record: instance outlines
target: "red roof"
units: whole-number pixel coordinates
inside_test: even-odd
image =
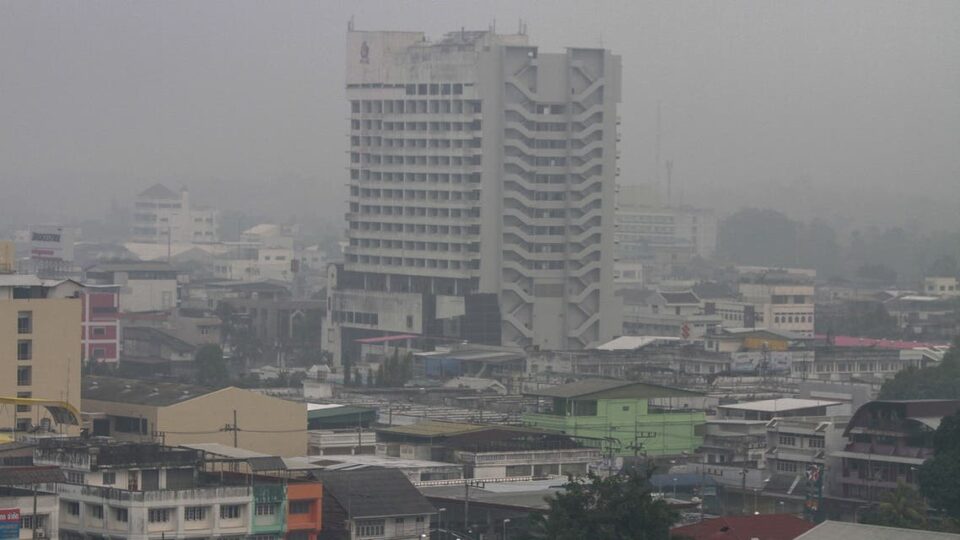
[[[699,523],[674,528],[670,531],[674,535],[680,535],[698,540],[793,540],[814,527],[814,524],[790,514],[761,514],[763,515],[721,517],[705,520]]]

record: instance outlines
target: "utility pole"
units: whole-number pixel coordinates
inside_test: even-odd
[[[238,447],[238,436],[239,428],[237,422],[237,412],[234,408],[233,413],[233,423],[225,425],[220,431],[225,431],[223,432],[232,431],[233,433],[233,445],[235,448]]]

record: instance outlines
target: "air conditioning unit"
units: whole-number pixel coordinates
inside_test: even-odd
[[[46,538],[46,534],[45,530],[41,529],[39,529],[35,531],[35,537],[39,539]]]

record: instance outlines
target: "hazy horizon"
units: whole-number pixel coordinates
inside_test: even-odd
[[[0,175],[6,194],[0,201],[1,225],[103,217],[113,200],[122,203],[154,182],[189,187],[197,202],[278,218],[311,215],[335,221],[342,220],[347,144],[343,73],[345,32],[352,16],[358,29],[423,30],[433,37],[463,27],[513,33],[523,18],[533,43],[552,51],[568,45],[607,47],[623,57],[621,183],[651,182],[655,177],[656,109],[661,104],[661,159],[674,161],[675,202],[717,206],[723,212],[742,206],[772,207],[802,220],[816,215],[838,225],[891,224],[929,228],[960,227],[956,206],[960,176],[960,2],[855,1],[644,2],[376,2],[367,0],[348,4],[308,2],[5,2],[0,8]]]

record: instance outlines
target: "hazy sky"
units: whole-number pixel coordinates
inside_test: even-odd
[[[6,0],[0,2],[0,186],[0,225],[104,214],[112,199],[123,202],[152,182],[191,186],[195,199],[227,207],[280,215],[325,214],[336,220],[344,211],[346,109],[343,88],[345,30],[351,15],[358,29],[424,30],[433,36],[462,27],[484,29],[495,20],[498,31],[513,32],[522,17],[533,41],[548,50],[568,45],[609,47],[623,56],[622,179],[626,182],[652,180],[657,101],[662,109],[662,156],[675,162],[674,177],[687,202],[717,201],[725,210],[743,204],[773,205],[802,218],[817,212],[839,223],[849,220],[960,223],[960,1],[805,0],[612,2],[568,1],[187,1],[102,2]]]

